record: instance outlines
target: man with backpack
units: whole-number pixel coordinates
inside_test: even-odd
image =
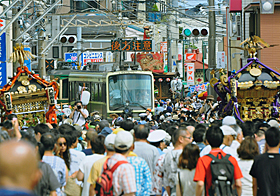
[[[97,179],[95,188],[96,196],[117,196],[121,195],[128,196],[135,196],[136,190],[136,184],[135,171],[133,165],[129,164],[126,157],[129,155],[130,149],[133,144],[133,137],[131,133],[126,131],[121,131],[117,133],[115,140],[115,154],[111,157],[105,161],[103,168],[103,172],[99,178]]]
[[[223,196],[229,196],[233,195],[232,184],[236,189],[237,195],[240,196],[241,194],[241,189],[242,185],[240,180],[243,176],[241,171],[235,158],[224,152],[219,148],[223,142],[224,135],[220,127],[216,126],[211,126],[206,133],[206,140],[210,145],[212,149],[208,155],[203,156],[199,158],[196,168],[194,179],[197,183],[196,190],[196,196],[201,196],[204,188],[205,187],[206,196],[212,196],[216,195]]]

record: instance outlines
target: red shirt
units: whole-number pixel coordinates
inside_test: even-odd
[[[203,181],[205,184],[205,178],[206,180],[206,195],[209,196],[208,191],[210,188],[212,184],[212,177],[210,164],[212,160],[213,159],[206,155],[201,157],[198,160],[194,177],[194,181]],[[229,159],[229,161],[233,164],[234,168],[234,178],[235,180],[239,179],[243,177],[242,173],[236,160],[234,157],[230,156]],[[218,152],[222,152],[220,153],[224,156],[227,154],[220,149],[215,149],[210,151],[210,153],[217,157]]]

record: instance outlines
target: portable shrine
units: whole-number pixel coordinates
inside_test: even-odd
[[[237,47],[237,48],[247,50],[250,55],[246,65],[235,73],[228,77],[223,70],[219,70],[220,74],[220,79],[212,78],[210,82],[211,85],[222,100],[218,108],[220,116],[232,115],[232,111],[238,119],[242,121],[250,121],[254,119],[264,119],[266,120],[272,117],[278,117],[279,113],[278,112],[280,108],[279,99],[279,94],[280,86],[279,82],[280,78],[280,73],[277,72],[259,61],[259,59],[255,57],[256,51],[266,48],[272,47],[257,36],[253,36],[244,41],[242,44],[245,44],[244,48]],[[211,74],[215,74],[214,69]]]

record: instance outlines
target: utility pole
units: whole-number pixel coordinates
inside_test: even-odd
[[[215,12],[212,8],[215,6],[214,1],[215,0],[208,0],[209,6],[210,7],[209,14],[209,29],[208,46],[209,50],[208,55],[208,60],[209,58],[208,64],[210,72],[211,70],[216,68],[216,25]],[[209,87],[208,92],[209,92],[208,94],[216,96],[214,89]],[[209,73],[208,78],[210,81],[210,75]]]
[[[81,27],[77,27],[77,56],[80,56],[82,51],[82,27],[80,26]],[[83,66],[83,62],[81,62],[81,66],[79,63],[80,63],[78,60],[78,66],[80,65],[82,68]]]
[[[13,30],[12,29],[13,35],[13,39],[17,38],[20,34],[20,30],[18,22],[14,22],[12,26]],[[17,63],[13,63],[13,73],[17,73],[16,72],[18,66]],[[12,10],[12,14],[13,18],[17,13],[19,11],[15,8],[13,8]],[[16,46],[16,43],[20,43],[18,42],[13,42],[13,45]]]
[[[45,58],[45,53],[42,53],[45,48],[45,33],[44,25],[42,29],[42,27],[40,27],[38,39],[38,60],[39,70],[39,74],[41,78],[45,78],[46,76]],[[40,6],[37,7],[39,7],[38,10],[41,16],[44,12],[44,9]]]

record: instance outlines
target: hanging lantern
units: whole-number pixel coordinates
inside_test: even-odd
[[[170,82],[171,79],[170,78],[166,78],[166,82]]]
[[[163,79],[161,78],[158,79],[159,82],[163,82]]]

